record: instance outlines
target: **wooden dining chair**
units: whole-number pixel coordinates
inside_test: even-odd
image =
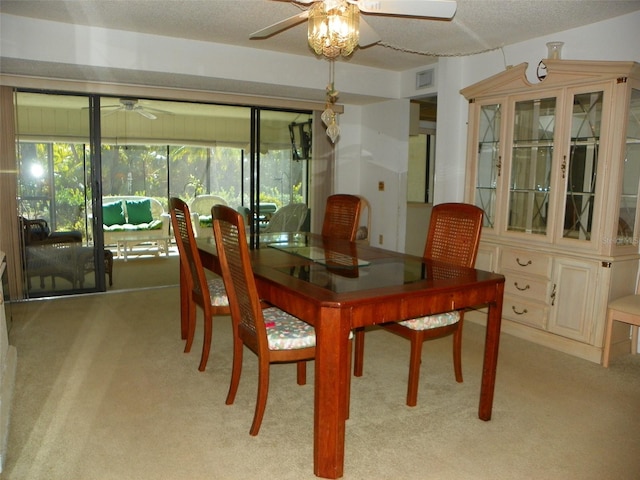
[[[328,197],[326,204],[325,212],[322,229],[322,236],[352,241],[356,240],[362,203],[359,196],[347,194],[335,194]]]
[[[446,203],[437,205],[433,208],[423,256],[424,258],[464,267],[474,267],[479,244],[482,225],[483,211],[474,205],[461,203]],[[410,340],[411,348],[407,396],[407,406],[416,406],[417,399],[423,341],[429,340],[453,334],[453,359],[456,382],[462,382],[461,351],[463,316],[463,311],[454,311],[445,313],[397,322],[381,324],[383,328]],[[360,377],[363,372],[364,340],[364,329],[357,329],[355,335],[355,348],[354,375]]]
[[[256,406],[250,435],[254,436],[258,434],[265,411],[268,393],[270,363],[297,363],[297,383],[303,386],[306,382],[306,362],[315,358],[316,335],[313,326],[275,307],[263,303],[259,298],[250,259],[243,220],[241,215],[231,208],[217,205],[213,207],[212,214],[214,221],[214,236],[223,278],[228,293],[234,330],[234,340],[232,377],[226,404],[233,404],[240,380],[244,345],[258,356],[259,377]]]
[[[204,371],[208,361],[212,338],[213,316],[230,316],[229,303],[222,277],[207,278],[197,248],[189,207],[185,202],[178,198],[170,198],[170,204],[171,220],[180,258],[180,265],[188,294],[186,324],[182,329],[186,334],[185,353],[190,352],[194,338],[196,323],[196,305],[203,309],[204,322],[204,338],[199,370]]]

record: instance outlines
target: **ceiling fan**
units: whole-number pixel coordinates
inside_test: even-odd
[[[357,6],[361,14],[374,14],[384,16],[397,16],[450,19],[454,16],[458,4],[453,0],[286,0],[295,3],[308,5],[318,2],[324,2],[327,10],[340,3],[345,3]],[[290,17],[251,34],[250,39],[260,39],[269,37],[304,21],[309,18],[310,8]],[[359,23],[359,38],[358,45],[363,48],[377,43],[382,39],[360,16]]]
[[[133,111],[148,119],[153,120],[157,119],[157,115],[151,112],[170,114],[170,112],[163,110],[140,105],[138,99],[126,98],[120,98],[119,101],[120,105],[113,105],[101,107],[104,116],[112,115],[118,111]]]

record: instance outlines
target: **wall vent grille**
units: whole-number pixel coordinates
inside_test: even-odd
[[[434,69],[430,69],[416,73],[416,89],[421,89],[433,86],[434,82]]]

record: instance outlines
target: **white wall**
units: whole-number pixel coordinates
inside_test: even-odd
[[[406,178],[408,167],[408,134],[410,115],[409,100],[390,100],[365,106],[345,108],[345,114],[340,117],[341,137],[337,145],[337,171],[335,182],[337,193],[360,193],[371,203],[372,219],[372,226],[370,234],[370,244],[392,250],[404,250],[406,221]],[[379,190],[379,182],[384,183],[384,190]]]

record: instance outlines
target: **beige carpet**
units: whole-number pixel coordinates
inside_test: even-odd
[[[163,254],[157,256],[148,254],[148,250],[140,249],[129,255],[127,261],[122,258],[114,258],[112,281],[113,285],[109,286],[107,277],[107,291],[123,290],[165,286],[174,286],[179,284],[179,260],[177,247],[174,245],[170,247],[170,255],[166,256]]]
[[[249,436],[256,391],[256,363],[253,354],[245,355],[245,368],[235,406],[224,405],[229,380],[231,341],[228,318],[215,322],[212,353],[206,373],[197,372],[201,336],[193,352],[185,355],[179,335],[178,289],[174,287],[37,301],[13,306],[11,341],[18,349],[18,369],[7,461],[3,478],[14,480],[312,479],[312,443],[313,367],[309,373],[310,384],[300,388],[295,381],[295,366],[274,365],[268,406],[260,434],[255,438]],[[353,379],[351,413],[346,432],[345,479],[581,479],[638,479],[640,474],[640,358],[628,356],[614,361],[610,369],[540,347],[503,333],[492,421],[483,423],[477,417],[483,338],[482,326],[466,323],[463,360],[465,383],[455,383],[450,357],[450,337],[426,344],[418,407],[404,406],[409,345],[402,339],[381,331],[368,333],[364,377]]]

